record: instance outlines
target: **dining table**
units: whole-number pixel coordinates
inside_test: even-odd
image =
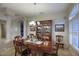
[[[25,44],[25,46],[29,48],[30,50],[31,48],[31,52],[32,56],[41,55],[44,53],[51,54],[53,50],[52,48],[52,44],[51,41],[36,41],[26,40],[24,44]]]

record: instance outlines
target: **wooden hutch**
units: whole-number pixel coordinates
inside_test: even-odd
[[[36,29],[36,34],[38,39],[41,40],[47,40],[51,41],[52,37],[52,20],[47,20],[43,21],[37,21],[36,24],[37,24]]]

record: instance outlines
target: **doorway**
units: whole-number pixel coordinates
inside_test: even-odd
[[[2,20],[0,20],[0,39],[5,39],[6,37],[6,21]]]
[[[23,38],[24,34],[24,22],[22,20],[20,23],[20,34]]]

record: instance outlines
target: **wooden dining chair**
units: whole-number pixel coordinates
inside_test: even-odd
[[[37,45],[35,44],[30,44],[29,47],[31,50],[31,54],[32,56],[36,56],[38,51],[37,49]]]
[[[31,52],[31,49],[27,48],[24,50],[23,49],[21,56],[30,56]]]
[[[44,47],[44,49],[45,53],[44,51],[43,56],[57,56],[58,54],[58,46],[56,45],[52,45],[51,41],[48,46],[49,47]],[[47,51],[45,51],[45,50],[46,50]]]
[[[64,49],[63,37],[62,35],[56,35],[56,45],[58,45],[58,47],[62,47]]]
[[[13,39],[13,42],[15,50],[15,57],[17,54],[21,54],[22,52],[23,42],[24,42],[22,38],[20,36],[16,36],[15,39],[14,41]]]

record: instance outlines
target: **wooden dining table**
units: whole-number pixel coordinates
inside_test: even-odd
[[[25,46],[29,48],[30,49],[31,49],[32,56],[38,55],[42,55],[43,53],[52,54],[52,52],[53,50],[51,41],[38,41],[34,43],[35,42],[30,41],[26,41],[25,44]]]

